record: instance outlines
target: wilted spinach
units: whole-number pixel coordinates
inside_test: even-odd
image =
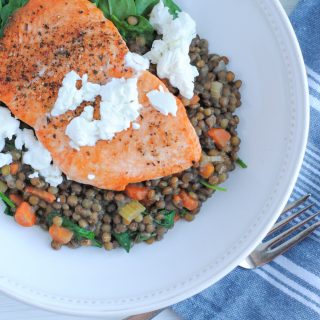
[[[164,217],[161,221],[155,220],[155,222],[159,225],[168,229],[172,228],[174,226],[174,222],[175,216],[176,215],[175,211],[170,211],[164,210],[159,213],[161,213],[165,216]]]
[[[18,9],[25,5],[28,1],[29,0],[0,0],[0,37],[2,37],[4,32],[5,27],[7,24],[9,19],[17,9]]]
[[[159,0],[93,0],[92,2],[96,4],[98,8],[100,8],[106,17],[114,23],[125,40],[139,36],[144,36],[147,41],[153,41],[155,34],[155,32],[148,19],[148,15],[159,2]],[[164,4],[168,7],[171,14],[176,17],[180,9],[172,0],[163,0]],[[127,20],[131,16],[137,17],[137,24],[133,25],[129,24]]]

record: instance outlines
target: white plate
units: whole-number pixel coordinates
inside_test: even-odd
[[[0,289],[11,296],[39,307],[71,314],[119,317],[143,312],[164,307],[184,299],[208,287],[228,273],[255,247],[275,221],[287,200],[296,180],[304,153],[308,129],[308,92],[302,58],[296,39],[288,20],[278,1],[274,0],[180,0],[180,5],[196,19],[200,35],[210,40],[211,51],[230,56],[230,68],[244,81],[243,94],[243,107],[239,114],[241,118],[240,134],[243,139],[241,157],[250,165],[247,170],[238,170],[232,174],[227,184],[228,192],[218,194],[205,205],[201,213],[193,223],[180,223],[160,242],[152,246],[142,245],[136,246],[129,255],[121,250],[109,253],[93,248],[72,251],[67,249],[56,252],[49,248],[49,236],[38,228],[22,229],[6,216],[0,216]]]

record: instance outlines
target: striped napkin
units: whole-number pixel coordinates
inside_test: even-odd
[[[294,248],[268,265],[256,270],[250,271],[238,268],[212,287],[197,295],[185,301],[173,306],[173,310],[184,319],[197,320],[238,320],[245,319],[254,320],[267,319],[286,320],[313,320],[320,319],[320,228],[307,239]],[[311,112],[311,130],[306,154],[300,175],[290,201],[293,201],[308,193],[312,193],[312,199],[315,204],[314,213],[320,209],[320,0],[301,0],[292,15],[291,20],[301,45],[307,67],[310,92]],[[297,222],[303,219],[297,219]]]

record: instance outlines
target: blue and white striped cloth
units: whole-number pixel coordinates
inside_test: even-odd
[[[282,320],[313,320],[320,319],[320,229],[307,239],[284,255],[278,258],[272,263],[254,271],[249,271],[238,268],[212,287],[197,295],[172,307],[179,314],[183,319],[198,320],[239,320],[243,319],[256,320],[267,320],[271,319]],[[290,201],[297,199],[307,193],[311,193],[316,206],[315,211],[320,208],[320,0],[301,0],[291,17],[291,20],[300,42],[307,68],[310,92],[311,112],[311,119],[310,136],[307,151],[301,172]]]

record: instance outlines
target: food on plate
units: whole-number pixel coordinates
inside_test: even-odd
[[[125,189],[128,184],[159,178],[180,172],[191,167],[193,163],[198,162],[201,156],[201,147],[197,136],[187,116],[186,110],[181,101],[175,100],[178,107],[176,115],[164,115],[151,106],[146,93],[156,89],[160,86],[164,86],[160,80],[149,72],[144,72],[139,78],[138,83],[139,101],[143,106],[140,111],[140,115],[136,121],[139,125],[139,129],[129,128],[120,132],[111,140],[99,140],[93,147],[85,146],[77,150],[70,145],[70,138],[66,133],[66,129],[71,120],[80,112],[78,108],[73,114],[69,112],[61,116],[50,118],[44,118],[43,124],[39,122],[36,128],[36,133],[40,141],[50,153],[54,162],[71,180],[90,185],[103,189],[108,189],[120,191]],[[84,124],[76,131],[85,130]],[[119,103],[115,106],[119,109]],[[93,175],[92,179],[89,175]]]
[[[129,252],[134,243],[145,242],[149,244],[162,239],[165,233],[179,220],[192,221],[204,202],[216,191],[227,191],[219,185],[227,180],[229,172],[235,169],[236,163],[243,168],[247,166],[238,156],[241,141],[236,131],[240,118],[234,113],[241,105],[240,80],[236,80],[233,72],[227,70],[228,58],[209,53],[207,41],[197,36],[196,23],[188,13],[184,12],[171,0],[126,0],[119,2],[112,0],[67,0],[45,1],[35,0],[10,2],[3,0],[0,7],[0,57],[3,62],[0,67],[0,145],[0,211],[12,216],[19,225],[26,227],[38,225],[49,232],[54,250],[66,245],[73,248],[84,246],[104,247],[107,251],[121,246]]]

